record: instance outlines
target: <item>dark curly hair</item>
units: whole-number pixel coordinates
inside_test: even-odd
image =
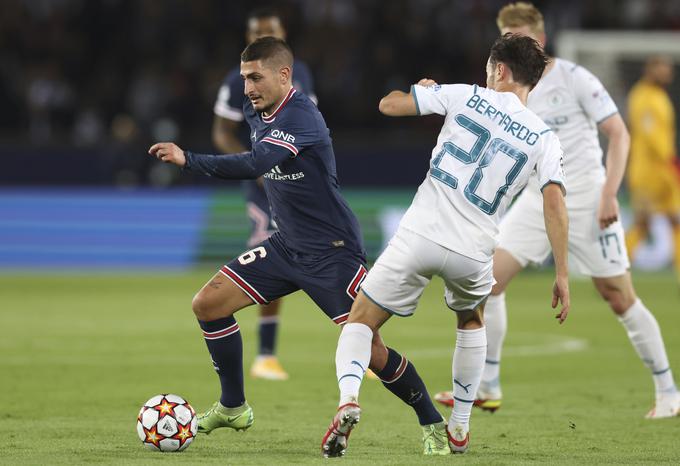
[[[491,48],[489,59],[492,65],[502,63],[509,67],[512,72],[514,80],[523,84],[527,85],[532,89],[537,84],[541,77],[548,61],[548,58],[539,43],[526,35],[507,33],[496,40]]]

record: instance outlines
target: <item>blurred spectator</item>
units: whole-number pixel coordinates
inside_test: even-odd
[[[105,146],[112,137],[108,129],[120,113],[132,118],[144,144],[155,128],[181,136],[185,145],[208,148],[212,102],[221,77],[243,48],[243,18],[251,9],[268,4],[264,1],[176,0],[3,0],[0,9],[0,142],[89,146]],[[505,0],[282,0],[271,2],[284,16],[294,52],[309,63],[318,84],[317,92],[330,128],[334,130],[394,128],[397,123],[381,117],[376,110],[377,100],[387,89],[406,86],[425,75],[441,81],[484,82],[483,66],[488,46],[497,32],[493,18]],[[552,30],[566,27],[667,29],[680,28],[680,2],[669,0],[626,0],[572,1],[546,0],[534,2],[546,13],[546,21]],[[427,121],[414,124],[429,126]]]

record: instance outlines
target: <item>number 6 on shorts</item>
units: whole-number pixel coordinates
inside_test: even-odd
[[[239,264],[246,265],[251,263],[257,259],[259,254],[259,258],[264,258],[267,254],[266,250],[263,246],[259,246],[244,253],[238,257]]]

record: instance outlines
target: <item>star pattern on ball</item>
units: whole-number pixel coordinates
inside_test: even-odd
[[[191,431],[191,421],[185,425],[183,425],[178,422],[178,429],[179,429],[178,433],[171,437],[172,439],[176,439],[180,441],[180,449],[185,443],[194,436]]]
[[[143,428],[146,436],[145,442],[152,444],[158,448],[160,448],[159,442],[164,438],[162,435],[158,434],[156,428],[156,424],[150,429]]]
[[[175,415],[174,411],[174,407],[178,406],[178,403],[170,402],[164,397],[159,405],[154,406],[154,410],[158,410],[161,416],[166,415],[170,415],[174,417]]]

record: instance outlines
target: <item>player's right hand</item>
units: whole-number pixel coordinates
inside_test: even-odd
[[[428,87],[432,86],[437,85],[437,82],[432,79],[428,78],[424,78],[420,80],[419,80],[417,84],[424,87]]]
[[[555,317],[559,320],[560,325],[566,320],[570,307],[570,299],[568,278],[563,276],[557,276],[554,283],[553,288],[552,307],[553,309],[557,308],[558,304],[561,304],[561,308],[559,312]]]
[[[182,149],[173,143],[163,142],[154,144],[148,151],[149,154],[164,162],[174,164],[180,167],[184,167],[186,163],[186,158]]]

